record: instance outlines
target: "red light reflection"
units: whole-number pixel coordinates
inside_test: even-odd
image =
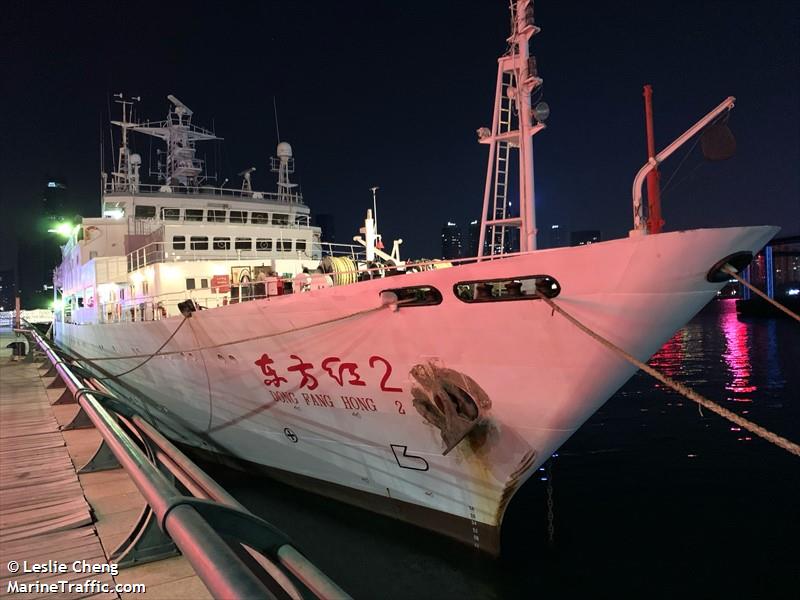
[[[685,356],[685,330],[681,329],[668,341],[664,344],[656,354],[650,358],[649,365],[671,378],[675,377],[680,372]],[[662,383],[655,383],[656,387],[663,387]]]
[[[734,299],[729,300],[721,300],[720,325],[725,338],[726,349],[722,355],[731,376],[731,381],[726,384],[726,389],[735,394],[729,400],[737,402],[752,402],[751,398],[738,396],[742,394],[749,394],[757,390],[757,386],[751,385],[752,369],[749,352],[749,341],[750,333],[748,325],[738,321]]]

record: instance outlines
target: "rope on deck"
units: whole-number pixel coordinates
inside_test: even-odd
[[[774,306],[799,322],[800,322],[800,316],[781,304],[741,277],[731,265],[725,264],[720,270],[736,279],[741,284],[748,288],[753,292]]]
[[[574,317],[549,298],[537,290],[537,295],[554,311],[558,313],[579,329],[632,364],[690,400],[708,409],[735,424],[793,454],[800,457],[800,445],[774,433],[746,419],[708,399],[693,390],[663,374],[633,356],[607,339],[592,330]]]

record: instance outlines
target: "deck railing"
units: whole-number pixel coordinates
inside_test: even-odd
[[[105,184],[105,195],[115,195],[126,196],[130,195],[165,196],[180,196],[195,197],[244,200],[251,202],[263,202],[287,204],[304,204],[302,194],[297,192],[289,193],[250,191],[232,188],[225,188],[209,186],[188,187],[181,185],[147,184],[140,183],[135,190],[122,188],[110,181]]]
[[[210,239],[205,244],[211,249],[205,250],[193,249],[191,240],[185,241],[186,249],[174,249],[174,244],[170,242],[152,242],[137,249],[127,255],[127,268],[129,273],[156,263],[190,261],[234,261],[268,259],[320,260],[323,255],[338,256],[347,256],[355,260],[364,260],[365,252],[362,246],[321,242],[312,242],[310,249],[281,251],[277,249],[285,242],[293,243],[293,240],[285,240],[278,238],[271,238],[271,246],[269,250],[252,249],[248,250],[225,248],[227,249],[214,249],[213,237],[209,235]]]

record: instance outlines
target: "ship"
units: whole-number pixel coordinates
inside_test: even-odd
[[[655,233],[649,229],[642,196],[643,179],[676,148],[716,123],[734,106],[730,97],[642,167],[633,185],[633,226],[628,237],[573,247],[537,250],[533,174],[533,136],[544,130],[549,107],[537,100],[542,83],[529,44],[538,30],[529,0],[512,1],[508,50],[499,58],[492,125],[478,130],[478,141],[489,148],[478,256],[459,261],[412,261],[400,259],[400,239],[386,252],[371,208],[353,244],[327,244],[292,176],[295,167],[292,146],[281,141],[270,164],[278,179],[276,192],[255,191],[251,168],[240,171],[241,187],[212,186],[195,145],[218,137],[193,122],[193,110],[173,95],[164,121],[140,122],[133,118],[131,99],[119,98],[121,143],[112,173],[102,175],[102,215],[83,219],[63,248],[63,262],[54,273],[59,295],[53,333],[58,346],[174,441],[297,486],[447,535],[486,553],[500,552],[502,519],[514,494],[557,449],[634,374],[635,368],[553,311],[546,299],[642,361],[647,359],[719,292],[728,279],[721,266],[743,267],[776,232],[775,226],[748,226]],[[128,147],[130,135],[155,137],[167,146],[159,156],[157,184],[141,181],[142,158]]]

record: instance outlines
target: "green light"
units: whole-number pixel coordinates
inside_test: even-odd
[[[57,224],[54,228],[48,229],[48,233],[56,233],[65,237],[69,237],[73,234],[74,228],[72,224],[68,222],[62,222]]]
[[[51,310],[55,311],[59,311],[63,309],[63,301],[61,300],[54,300],[56,301],[51,301],[50,306]]]

